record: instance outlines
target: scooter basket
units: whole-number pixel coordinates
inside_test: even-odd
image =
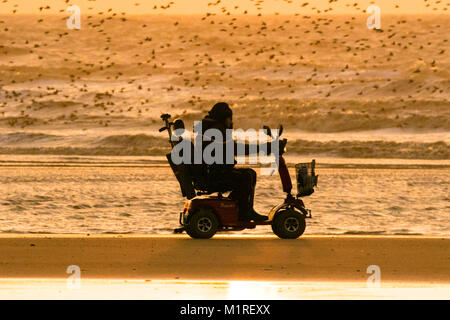
[[[299,163],[295,165],[297,184],[297,196],[302,197],[311,195],[314,191],[314,187],[317,186],[318,179],[318,175],[315,174],[315,160],[311,161],[313,162],[307,163]]]

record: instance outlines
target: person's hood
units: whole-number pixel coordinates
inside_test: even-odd
[[[228,104],[224,102],[220,102],[216,104],[215,104],[211,110],[209,111],[208,115],[210,118],[220,122],[224,122],[226,118],[232,118],[232,111]]]

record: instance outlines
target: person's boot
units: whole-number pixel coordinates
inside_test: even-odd
[[[252,208],[249,213],[248,216],[250,220],[252,220],[256,222],[264,221],[268,219],[268,217],[263,215],[258,214],[253,208]]]

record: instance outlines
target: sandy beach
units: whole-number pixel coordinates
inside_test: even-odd
[[[366,271],[369,266],[376,265],[380,267],[382,281],[404,283],[450,284],[450,241],[449,237],[355,236],[306,236],[294,241],[283,241],[271,236],[218,236],[208,241],[193,240],[185,236],[150,236],[106,235],[85,236],[80,235],[0,235],[0,278],[16,278],[65,279],[69,276],[66,272],[68,265],[78,265],[81,270],[81,279],[126,279],[159,280],[288,281],[332,281],[365,282],[370,275]]]

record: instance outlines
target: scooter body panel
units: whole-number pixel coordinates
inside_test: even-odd
[[[208,208],[212,210],[217,216],[219,220],[221,225],[226,226],[231,226],[238,225],[239,220],[238,215],[238,207],[236,201],[226,198],[220,198],[217,196],[211,196],[207,197],[201,197],[190,200],[189,214],[193,214],[200,208]]]
[[[206,197],[199,197],[191,200],[187,202],[185,207],[186,211],[185,213],[186,215],[184,221],[188,222],[190,215],[195,213],[198,209],[203,208],[209,208],[215,213],[219,220],[221,226],[225,228],[242,229],[250,229],[255,228],[256,225],[270,225],[271,221],[270,219],[266,221],[260,222],[240,221],[239,218],[238,205],[236,201],[228,198],[221,198],[217,196],[208,196]]]

